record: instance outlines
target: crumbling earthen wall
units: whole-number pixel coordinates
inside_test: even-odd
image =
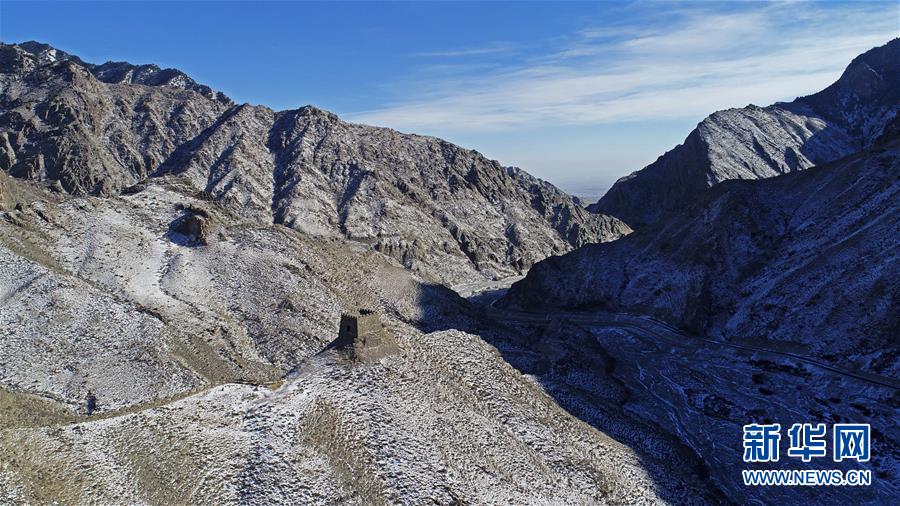
[[[342,313],[338,337],[331,345],[336,349],[348,352],[354,359],[371,360],[378,360],[389,354],[399,351],[396,344],[385,328],[377,314],[369,310],[362,309],[355,313]]]

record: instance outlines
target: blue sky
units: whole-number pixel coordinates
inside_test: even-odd
[[[22,2],[0,1],[0,37],[4,42],[43,41],[93,62],[120,60],[178,68],[238,100],[285,110],[310,103],[335,112],[346,119],[441,137],[479,151],[508,165],[517,165],[568,190],[595,196],[619,177],[644,166],[681,141],[700,119],[717,109],[786,100],[821,89],[837,78],[853,56],[900,35],[899,2],[807,3],[693,3],[601,2],[552,3],[468,2],[463,3],[135,2]]]

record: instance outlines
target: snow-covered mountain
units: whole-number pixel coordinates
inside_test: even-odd
[[[700,335],[800,352],[849,369],[900,376],[900,298],[900,120],[895,120],[871,146],[845,158],[802,171],[759,181],[726,181],[701,193],[689,207],[614,243],[586,246],[566,255],[550,258],[535,265],[524,280],[512,286],[506,304],[530,307],[600,308],[650,315]]]
[[[700,193],[689,206],[633,233],[622,221],[583,210],[578,201],[545,182],[442,140],[346,122],[313,106],[278,112],[260,106],[238,105],[177,71],[119,63],[93,65],[44,44],[0,45],[0,503],[629,504],[813,503],[884,503],[897,496],[896,390],[885,376],[897,374],[899,122],[877,116],[897,105],[865,71],[817,103],[777,113],[809,145],[839,160],[762,181],[726,181]],[[740,425],[757,420],[857,421],[863,413],[871,424],[879,449],[867,466],[878,477],[871,487],[789,487],[748,489],[739,483]],[[773,138],[732,132],[716,156],[758,156],[753,139],[769,148],[785,136],[767,127]],[[459,293],[502,287],[494,278],[523,272],[538,261],[505,302],[531,311],[499,308],[493,290],[464,299],[446,286],[460,283]],[[583,312],[569,318],[558,308],[634,310],[717,339],[695,339],[652,319]],[[724,131],[766,120],[768,110],[745,110],[707,124]],[[343,313],[366,319],[353,333]],[[859,126],[859,130],[830,128],[842,122]],[[841,158],[841,141],[856,153]]]
[[[900,109],[900,39],[895,39],[855,58],[836,82],[821,92],[786,103],[779,103],[766,107],[750,106],[716,112],[705,119],[689,134],[684,143],[661,156],[652,164],[621,179],[596,203],[589,206],[590,211],[613,215],[636,228],[657,222],[691,204],[707,188],[731,179],[761,179],[804,169],[838,159],[872,145]]]
[[[346,237],[367,244],[421,274],[449,283],[520,274],[536,261],[590,242],[613,240],[631,230],[617,219],[587,212],[576,200],[550,184],[439,139],[343,122],[333,114],[311,107],[277,113],[262,106],[235,105],[175,71],[123,64],[92,65],[42,44],[0,46],[0,168],[16,177],[55,184],[59,190],[74,194],[113,195],[148,178],[166,177],[181,180],[186,192],[199,194],[260,223],[277,223],[321,237]]]

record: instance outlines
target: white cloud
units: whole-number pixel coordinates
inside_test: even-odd
[[[645,26],[584,29],[569,43],[553,52],[470,75],[434,76],[418,81],[407,98],[378,109],[350,115],[352,121],[389,126],[403,130],[424,132],[491,131],[579,124],[599,124],[638,120],[701,117],[720,108],[743,106],[752,102],[762,105],[819,90],[835,79],[854,56],[897,36],[896,11],[890,16],[891,5],[873,4],[825,8],[811,4],[772,4],[747,12],[716,13],[705,7],[672,11]],[[443,53],[447,56],[476,56],[463,51]]]
[[[452,58],[471,56],[508,54],[514,51],[514,46],[510,44],[505,44],[498,43],[483,47],[474,47],[455,50],[426,52],[416,53],[412,56],[421,57]]]

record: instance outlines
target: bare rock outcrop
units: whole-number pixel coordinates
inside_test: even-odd
[[[118,62],[108,61],[102,64],[93,64],[85,62],[76,56],[60,50],[46,44],[34,41],[26,41],[17,46],[36,57],[39,62],[46,63],[51,63],[68,60],[86,68],[100,81],[111,84],[135,84],[172,87],[196,92],[207,98],[219,101],[225,104],[232,104],[231,100],[222,93],[212,90],[209,86],[197,83],[186,74],[177,69],[163,69],[153,64],[136,65],[125,62]]]
[[[540,262],[508,293],[506,304],[532,307],[599,308],[648,314],[695,333],[797,351],[855,370],[873,371],[900,376],[900,351],[897,339],[900,285],[900,137],[893,137],[855,155],[800,172],[759,181],[728,181],[707,190],[688,208],[611,244],[585,246],[574,252]]]
[[[585,211],[573,198],[548,183],[440,139],[400,133],[389,129],[346,123],[333,114],[309,106],[279,113],[262,106],[237,105],[175,71],[124,64],[93,65],[44,44],[0,45],[0,168],[15,177],[56,184],[70,194],[110,195],[134,191],[149,178],[170,178],[187,194],[213,201],[242,216],[263,224],[278,223],[316,237],[353,239],[395,259],[402,266],[445,283],[522,274],[537,260],[589,243],[617,239],[631,230],[619,220]]]
[[[49,182],[58,181],[68,193],[111,195],[147,177],[180,145],[195,137],[225,110],[225,104],[205,97],[194,91],[177,87],[110,84],[98,80],[91,70],[76,59],[50,59],[35,55],[16,45],[1,45],[0,50],[0,127],[0,168],[16,177]]]

